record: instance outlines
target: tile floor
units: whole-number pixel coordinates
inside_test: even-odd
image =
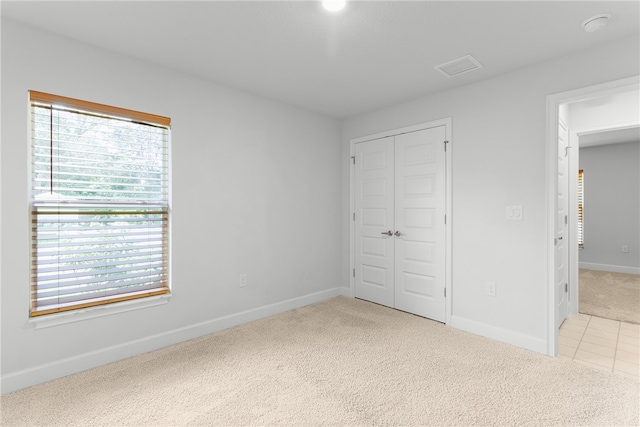
[[[640,325],[628,323],[581,314],[566,319],[559,331],[559,357],[568,357],[579,363],[595,368],[632,378],[640,381]]]

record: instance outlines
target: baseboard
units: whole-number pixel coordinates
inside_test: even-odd
[[[0,393],[4,394],[94,368],[192,339],[260,319],[326,300],[343,294],[344,290],[350,288],[336,287],[330,289],[268,305],[176,329],[129,342],[37,366],[27,369],[3,375],[0,379]]]
[[[510,344],[543,354],[547,354],[547,344],[545,340],[528,335],[496,327],[468,319],[453,315],[451,318],[450,326],[454,328],[509,344]]]
[[[341,287],[340,289],[342,297],[343,296],[353,298],[354,296],[354,294],[351,288],[349,287]]]
[[[579,264],[579,268],[584,269],[596,270],[601,271],[614,272],[632,274],[640,275],[640,268],[636,267],[620,266],[616,265],[600,264],[596,263],[580,262]]]

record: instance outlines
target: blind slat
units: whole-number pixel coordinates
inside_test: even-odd
[[[166,286],[160,287],[153,284],[142,284],[131,288],[131,290],[125,294],[117,291],[105,291],[93,293],[89,295],[71,295],[66,297],[60,302],[57,301],[53,304],[42,306],[42,311],[49,310],[54,307],[55,312],[76,308],[83,308],[87,306],[99,305],[107,303],[116,302],[123,300],[130,299],[129,295],[137,295],[140,297],[160,294],[161,293],[166,293]],[[125,297],[116,299],[113,297]]]
[[[76,172],[69,172],[61,171],[59,167],[55,172],[59,176],[75,176],[87,179],[88,178],[102,178],[107,177],[112,179],[131,180],[139,178],[135,177],[123,175],[102,175],[94,173],[86,173],[80,174]],[[160,184],[152,186],[162,186],[162,178],[158,178],[153,176],[144,176],[145,181],[156,181]],[[89,169],[98,171],[101,169],[95,168]],[[150,186],[147,183],[146,186]],[[36,179],[38,181],[42,180]]]
[[[130,284],[154,281],[152,278],[157,278],[165,276],[161,272],[157,271],[140,273],[139,272],[127,273],[123,271],[118,271],[103,277],[98,277],[90,275],[79,275],[80,279],[73,280],[69,279],[61,279],[57,281],[44,280],[38,288],[38,294],[45,293],[52,293],[58,298],[62,298],[69,294],[74,294],[83,291],[83,287],[87,286],[90,289],[96,288],[107,289],[126,288]],[[129,279],[135,282],[128,282]],[[94,284],[94,287],[89,286]]]
[[[96,150],[90,151],[85,151],[69,148],[59,148],[55,146],[51,150],[49,144],[48,140],[46,147],[34,145],[35,150],[40,149],[38,154],[41,158],[45,155],[56,160],[56,162],[63,165],[66,163],[73,164],[76,162],[80,163],[93,162],[106,162],[117,165],[132,165],[128,160],[139,160],[148,163],[155,163],[164,161],[162,154],[154,154],[155,157],[151,157],[140,155],[137,156],[121,152],[119,153],[119,157],[115,157],[108,153],[102,153]],[[153,146],[143,147],[137,150],[130,150],[131,153],[139,153],[145,148],[153,148]],[[62,142],[57,140],[52,141],[58,145]],[[118,149],[112,145],[107,145],[111,149]],[[103,148],[95,145],[93,147],[96,149]]]
[[[40,230],[40,234],[46,234],[48,229],[50,233],[54,233],[57,235],[65,231],[65,225],[69,225],[75,223],[71,220],[64,217],[64,221],[55,221],[52,219],[45,221],[41,221],[40,224],[48,226],[44,230]],[[119,226],[118,229],[122,231],[135,230],[149,230],[153,229],[160,233],[167,226],[163,221],[159,220],[149,224],[133,225]],[[92,226],[78,226],[73,229],[74,232],[81,231],[93,230],[96,228]],[[109,221],[100,221],[105,227],[117,221],[112,219]],[[52,226],[54,225],[58,226],[55,228]],[[50,231],[49,228],[53,228]]]
[[[33,167],[46,172],[50,172],[50,163],[51,155],[44,155],[36,154],[35,157],[45,159],[42,161],[34,162],[32,163]],[[85,170],[98,171],[102,171],[102,168],[85,164],[75,165],[71,166],[63,165],[58,165],[56,170],[67,169],[72,169],[78,171]],[[165,178],[157,178],[152,175],[157,175],[156,171],[155,173],[137,170],[136,173],[136,177],[147,179],[163,180]],[[132,169],[120,168],[116,168],[114,164],[110,170],[111,172],[110,176],[117,176],[113,173],[122,172],[130,173]],[[166,172],[166,165],[162,165],[163,172]],[[130,174],[127,178],[133,178]],[[90,176],[89,174],[85,174],[85,176]]]
[[[119,257],[120,254],[113,252],[104,255],[96,255],[92,253],[88,256],[67,257],[65,261],[72,263],[79,263],[99,261],[110,259],[114,261],[114,262],[121,259],[134,259],[125,254]],[[60,268],[58,265],[60,256],[51,257],[47,260],[41,259],[45,257],[39,256],[37,262],[31,264],[40,271],[58,270]],[[140,253],[136,256],[143,257],[148,257],[150,258],[160,256],[164,256],[164,251],[154,246],[154,250]],[[76,254],[73,252],[69,252],[69,254]]]
[[[79,293],[66,295],[65,297],[59,298],[55,298],[54,302],[58,305],[67,304],[71,302],[85,301],[89,301],[93,299],[106,297],[109,296],[115,296],[123,294],[122,289],[106,289],[102,290],[97,290],[85,293]],[[151,290],[160,288],[157,283],[141,282],[130,287],[127,293],[132,292],[138,292],[142,290]],[[52,303],[53,298],[51,300],[43,299],[44,304],[47,302]]]
[[[140,265],[155,265],[155,263],[164,261],[161,253],[154,256],[142,255],[140,259],[128,258],[113,259],[110,257],[94,257],[82,260],[82,258],[72,262],[77,264],[59,266],[59,263],[53,264],[39,264],[33,270],[34,273],[39,275],[43,280],[46,276],[46,273],[62,274],[66,271],[71,271],[75,274],[84,269],[88,270],[97,268],[122,266],[126,265],[134,267]],[[108,262],[98,262],[106,259],[112,260]]]
[[[61,245],[49,242],[47,243],[34,243],[31,248],[38,249],[38,251],[34,253],[34,256],[56,256],[61,252],[66,250],[70,250],[74,253],[73,251],[79,251],[84,250],[83,248],[93,249],[97,251],[102,251],[106,248],[113,246],[119,242],[111,240],[103,240],[99,241],[82,243],[75,243],[73,246],[69,245]],[[147,238],[136,240],[131,240],[128,242],[126,247],[131,250],[135,250],[138,246],[135,244],[142,243],[152,244],[158,246],[164,246],[160,244],[166,239],[166,234],[165,236],[154,238]],[[57,253],[53,250],[57,248],[62,250]]]
[[[40,238],[41,231],[37,229],[38,237],[34,239],[34,244],[43,249],[51,247],[64,247],[85,246],[90,245],[95,246],[110,245],[114,243],[133,243],[144,241],[155,241],[166,238],[167,232],[151,230],[148,232],[141,231],[137,232],[101,234],[101,230],[94,230],[94,234],[90,232],[71,234],[70,230],[58,232],[56,238],[51,238],[52,231],[44,232],[44,236]],[[78,239],[73,242],[73,245],[69,244],[60,244],[52,245],[52,240],[59,241],[65,239]],[[127,241],[123,242],[122,237],[127,236]]]
[[[81,254],[86,253],[117,253],[121,250],[113,247],[113,250],[111,245],[103,248],[77,249],[59,249],[54,251],[55,248],[40,251],[38,249],[37,258],[38,262],[42,262],[41,259],[53,257],[55,259],[65,255]],[[166,244],[160,246],[152,242],[142,241],[143,242],[138,242],[134,245],[137,250],[141,251],[145,249],[157,248],[166,249]]]

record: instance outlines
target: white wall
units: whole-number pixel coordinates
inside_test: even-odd
[[[2,388],[4,392],[74,372],[254,318],[340,294],[341,237],[340,122],[245,93],[3,20],[1,39],[2,130],[1,137],[2,264],[1,279]],[[37,330],[28,322],[29,290],[28,140],[27,129],[27,91],[31,89],[172,117],[172,297],[169,304]],[[241,273],[248,274],[248,287],[240,289],[237,282]]]
[[[625,125],[631,122],[637,123],[640,117],[640,105],[637,91],[629,91],[614,94],[604,97],[600,97],[578,102],[572,103],[568,105],[568,123],[572,131],[577,132],[615,126],[621,124]]]
[[[451,152],[453,159],[453,257],[452,294],[453,301],[452,326],[543,352],[547,351],[548,311],[547,255],[546,134],[546,99],[548,95],[640,74],[638,57],[639,41],[631,38],[501,76],[493,79],[431,95],[346,121],[343,126],[342,172],[343,180],[343,282],[348,283],[349,265],[349,141],[353,138],[450,116],[453,122]],[[524,208],[524,221],[505,221],[505,206],[521,204]],[[486,281],[497,281],[497,297],[486,296]]]
[[[582,267],[633,272],[640,271],[640,142],[627,143],[581,148],[579,156],[580,169],[584,169],[584,224],[585,244],[579,255],[580,263]],[[629,245],[629,253],[621,253],[621,245]]]

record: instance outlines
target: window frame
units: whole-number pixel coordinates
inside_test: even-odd
[[[68,314],[74,314],[74,321],[89,317],[96,317],[95,314],[76,316],[81,313],[95,312],[98,308],[103,315],[167,303],[171,293],[170,254],[171,190],[171,119],[167,117],[42,92],[30,90],[28,94],[29,128],[28,138],[29,154],[29,198],[28,196],[30,231],[30,254],[29,319],[49,326],[68,322]],[[44,202],[36,200],[35,168],[33,163],[35,158],[35,148],[33,122],[36,108],[35,104],[47,106],[52,109],[61,108],[80,114],[93,114],[109,119],[130,121],[140,125],[147,125],[163,128],[164,141],[162,153],[165,170],[162,174],[163,190],[160,202],[149,203],[157,209],[162,209],[161,224],[167,224],[163,232],[162,242],[158,248],[161,253],[161,266],[165,279],[161,281],[162,286],[153,288],[148,291],[125,292],[109,297],[94,297],[69,304],[59,304],[55,308],[38,309],[36,305],[37,299],[35,293],[38,286],[37,259],[37,241],[33,239],[36,234],[38,209],[49,206],[63,209],[64,202]],[[104,210],[111,207],[109,202],[91,201],[90,198],[73,206],[98,206]],[[145,206],[144,201],[118,202],[118,204],[129,208]]]

